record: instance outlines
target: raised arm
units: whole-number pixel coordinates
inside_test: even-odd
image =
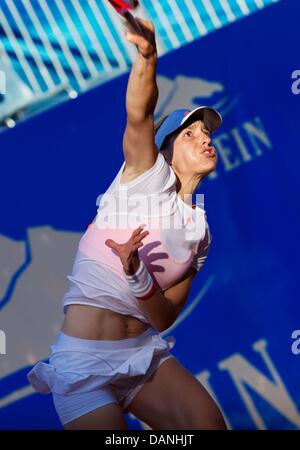
[[[137,175],[149,169],[155,163],[157,156],[157,152],[154,139],[154,119],[153,117],[158,97],[158,90],[156,82],[156,76],[157,54],[156,48],[154,26],[152,22],[138,19],[143,31],[143,36],[139,35],[134,32],[125,31],[126,38],[138,47],[138,52],[130,73],[127,89],[126,98],[127,123],[123,139],[123,147],[125,162],[126,162],[125,169],[128,173]]]

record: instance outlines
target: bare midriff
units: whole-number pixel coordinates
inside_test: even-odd
[[[61,331],[67,335],[83,339],[98,340],[118,340],[130,338],[138,336],[152,326],[132,316],[120,314],[116,312],[107,309],[84,305],[70,304],[67,308],[64,322]]]

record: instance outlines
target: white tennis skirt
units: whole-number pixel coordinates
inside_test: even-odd
[[[28,374],[27,378],[36,391],[43,394],[52,393],[55,407],[61,422],[65,424],[93,410],[110,403],[119,403],[124,413],[133,398],[160,365],[166,360],[173,357],[168,351],[174,347],[176,341],[174,337],[170,336],[164,339],[154,328],[149,328],[138,337],[119,340],[91,340],[76,338],[60,333],[51,348],[49,363],[38,362]]]

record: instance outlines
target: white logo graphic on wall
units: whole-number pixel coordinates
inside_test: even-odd
[[[4,331],[2,330],[0,330],[0,355],[6,355],[6,335]]]
[[[2,70],[0,70],[0,95],[5,95],[6,93],[6,75],[4,71]]]
[[[300,70],[294,70],[291,77],[293,81],[291,87],[292,92],[295,96],[296,95],[300,94]]]
[[[300,330],[294,330],[292,333],[292,334],[291,338],[294,340],[291,347],[291,350],[294,355],[296,355],[300,354]]]
[[[218,110],[224,118],[234,107],[238,103],[238,98],[231,98],[227,93],[225,86],[219,82],[215,81],[210,81],[196,77],[188,77],[183,75],[179,75],[173,79],[160,75],[157,78],[157,82],[159,90],[159,98],[155,115],[155,120],[158,120],[168,114],[177,109],[186,108],[192,110],[199,106],[203,105],[212,107]]]

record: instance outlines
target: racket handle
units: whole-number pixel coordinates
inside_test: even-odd
[[[135,18],[130,12],[123,9],[121,15],[122,13],[122,16],[125,20],[135,32],[141,35],[143,35],[143,32],[141,27]]]

